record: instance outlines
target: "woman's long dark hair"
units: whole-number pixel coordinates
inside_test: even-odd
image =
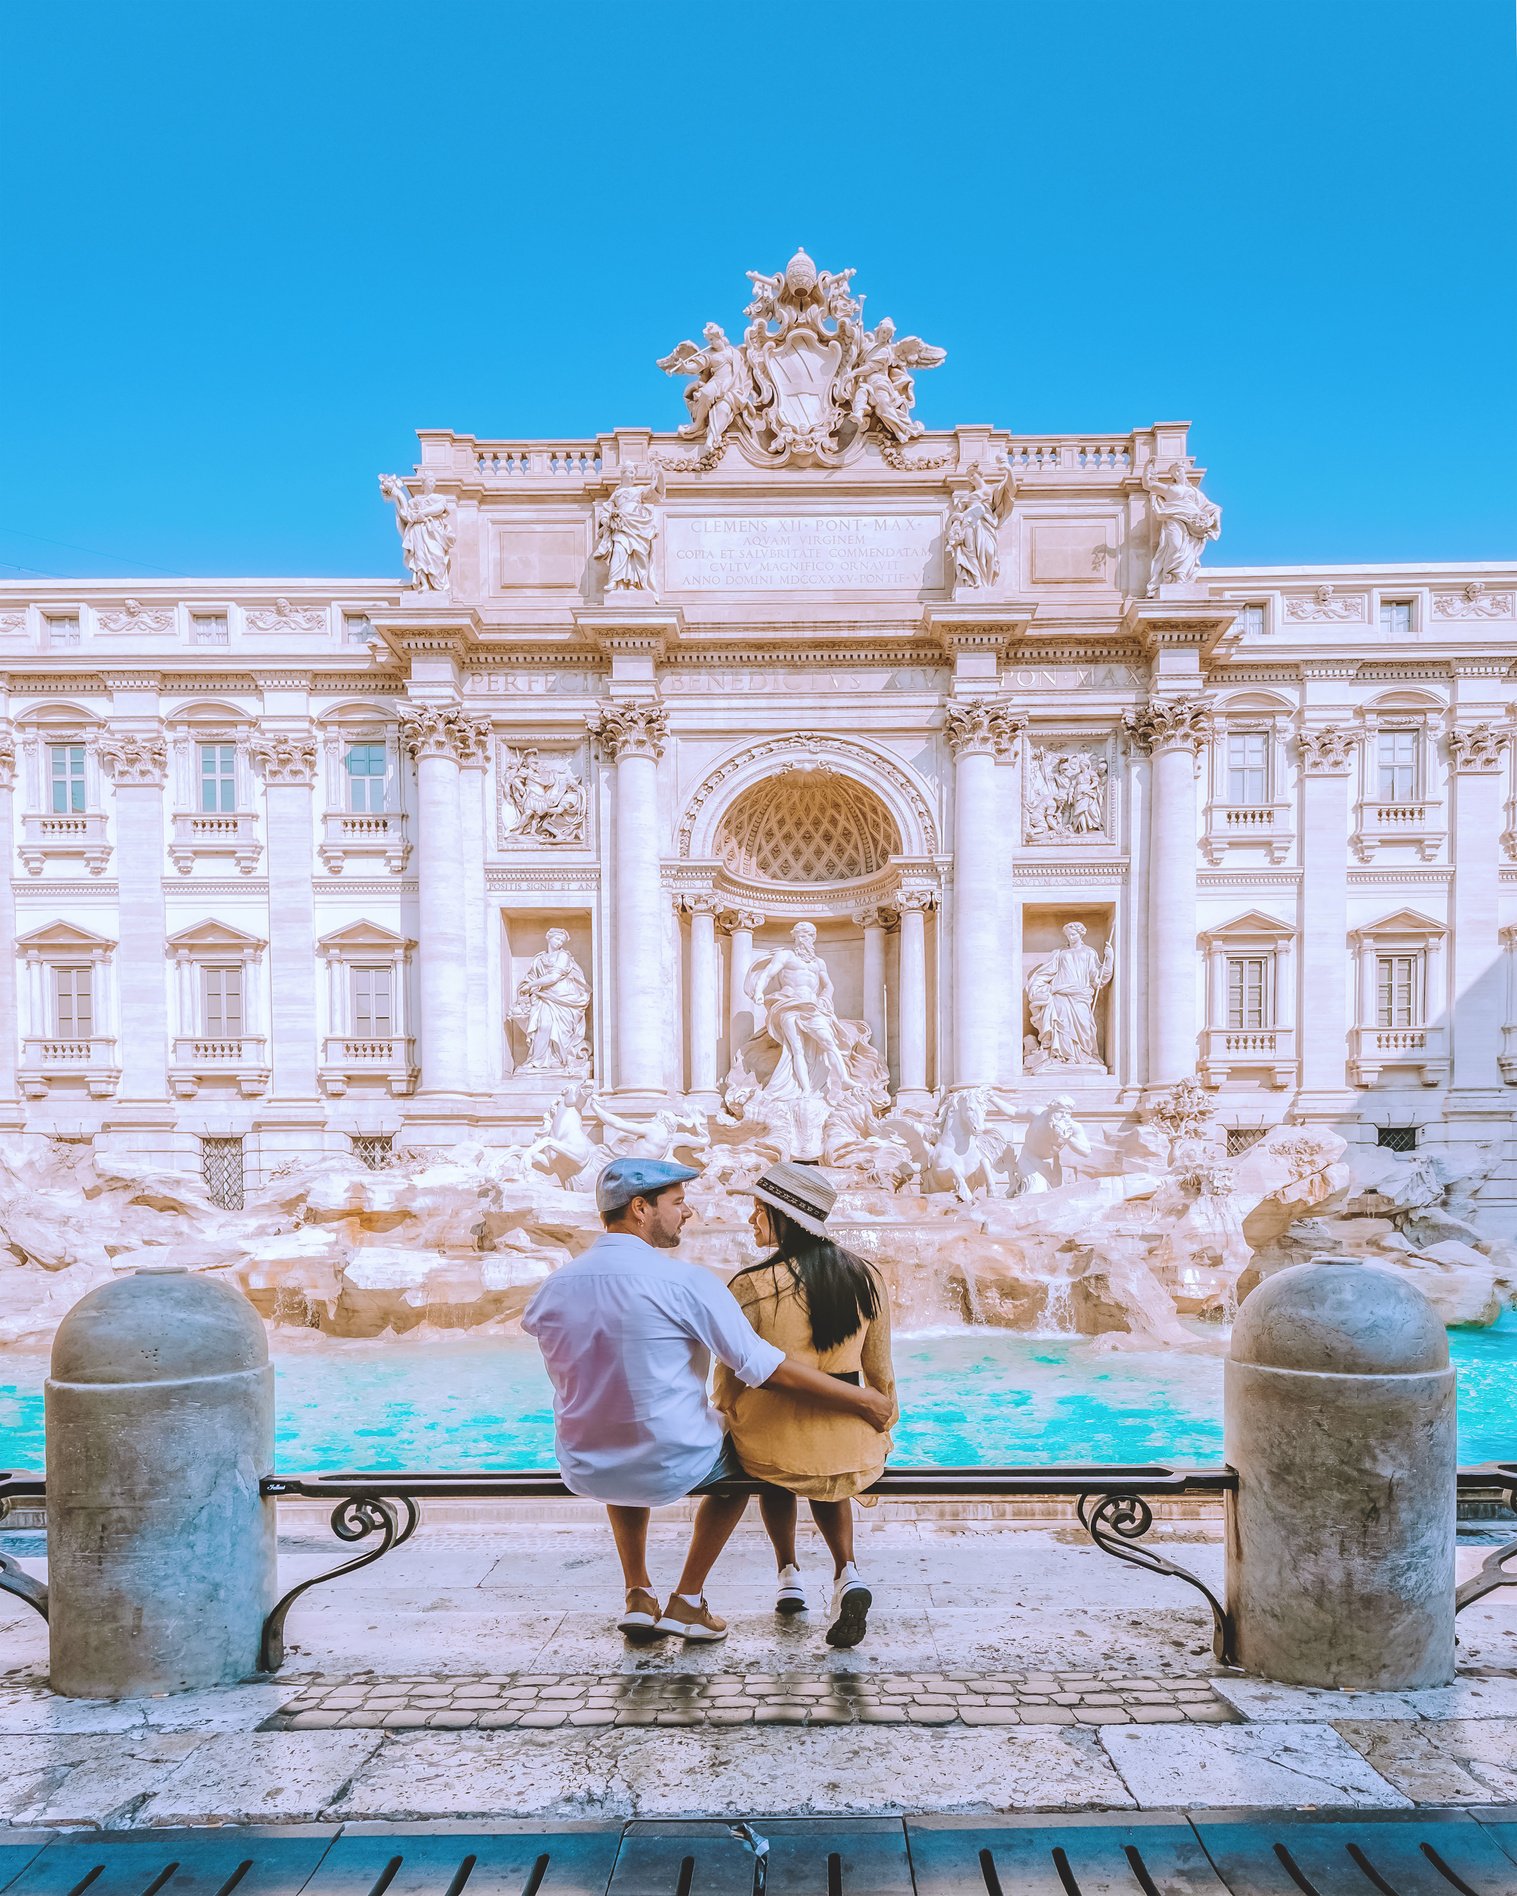
[[[826,1238],[808,1231],[776,1207],[764,1205],[775,1236],[776,1250],[753,1270],[784,1265],[807,1306],[814,1349],[823,1354],[854,1336],[864,1323],[880,1315],[881,1292],[875,1274],[864,1260]]]

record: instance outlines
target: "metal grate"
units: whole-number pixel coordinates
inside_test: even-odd
[[[1399,1153],[1413,1152],[1418,1148],[1419,1128],[1415,1126],[1384,1126],[1377,1129],[1377,1143],[1380,1148]]]
[[[394,1134],[353,1134],[351,1141],[354,1156],[369,1169],[378,1170],[385,1168],[393,1157]]]
[[[202,1174],[207,1191],[212,1203],[225,1210],[238,1211],[244,1208],[245,1177],[244,1170],[244,1143],[242,1137],[208,1136],[201,1139]]]
[[[715,1820],[635,1821],[627,1826],[608,1896],[914,1896],[911,1866],[900,1819],[843,1818],[820,1820],[754,1818],[751,1825]]]
[[[1239,1156],[1261,1141],[1265,1137],[1266,1127],[1235,1127],[1226,1129],[1225,1142],[1226,1155],[1230,1157]]]

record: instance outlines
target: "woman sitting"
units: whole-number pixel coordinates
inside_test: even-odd
[[[770,1255],[732,1277],[730,1288],[756,1332],[797,1360],[856,1385],[862,1382],[895,1399],[888,1294],[872,1266],[829,1240],[825,1223],[837,1194],[817,1167],[786,1161],[773,1164],[755,1184],[751,1224],[756,1240]],[[747,1387],[718,1365],[714,1393],[745,1471],[761,1483],[760,1510],[780,1568],[776,1611],[786,1615],[806,1610],[807,1602],[796,1560],[796,1497],[803,1495],[834,1559],[835,1579],[828,1644],[851,1648],[863,1638],[872,1597],[855,1564],[851,1497],[872,1485],[884,1468],[891,1437],[850,1416],[809,1407],[782,1392]]]

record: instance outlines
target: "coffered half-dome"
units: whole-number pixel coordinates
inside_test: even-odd
[[[787,769],[754,785],[738,797],[721,821],[715,852],[732,875],[750,883],[820,884],[855,881],[879,873],[902,847],[895,821],[883,802],[861,783],[824,767]]]

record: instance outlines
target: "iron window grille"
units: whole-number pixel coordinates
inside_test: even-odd
[[[1239,1156],[1261,1141],[1265,1135],[1266,1127],[1236,1127],[1225,1129],[1225,1154],[1230,1157]]]
[[[244,1208],[245,1182],[244,1159],[244,1140],[239,1136],[206,1136],[201,1139],[202,1174],[208,1195],[213,1203],[223,1210],[239,1211]]]
[[[1418,1148],[1419,1128],[1415,1126],[1383,1126],[1377,1129],[1377,1147],[1399,1153],[1413,1152]]]
[[[353,1134],[352,1139],[352,1148],[355,1156],[369,1169],[382,1170],[391,1160],[393,1153],[393,1134]]]

